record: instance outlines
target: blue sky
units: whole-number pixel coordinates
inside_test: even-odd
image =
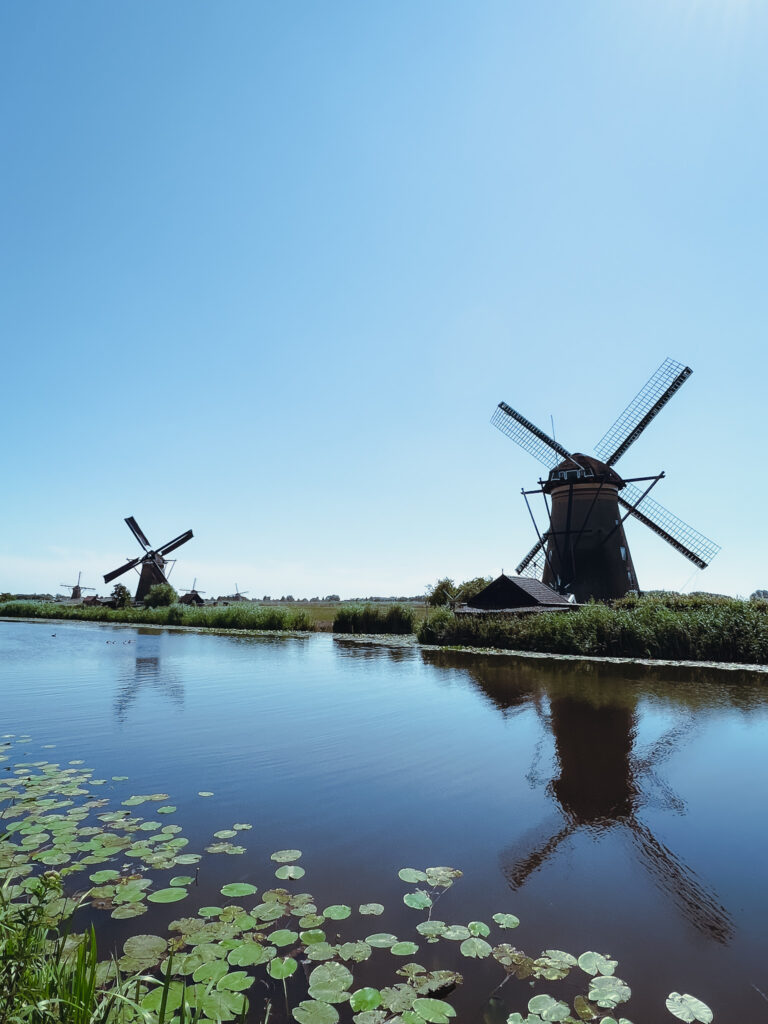
[[[410,594],[444,574],[460,578],[512,569],[535,538],[519,491],[537,480],[540,466],[488,424],[502,398],[576,450],[589,450],[666,355],[691,365],[695,374],[621,462],[627,476],[667,471],[653,496],[723,547],[703,574],[638,523],[627,530],[641,586],[746,594],[768,583],[763,527],[768,487],[759,467],[765,438],[768,181],[768,7],[753,0],[596,0],[579,4],[502,2],[163,3],[114,2],[4,4],[0,10],[0,113],[3,143],[0,250],[4,501],[0,510],[0,589],[54,591],[82,569],[90,586],[138,550],[122,519],[132,514],[157,545],[191,527],[196,535],[180,552],[171,581],[221,594],[238,585],[254,594]]]

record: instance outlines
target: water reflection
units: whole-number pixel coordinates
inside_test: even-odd
[[[720,943],[727,943],[733,933],[733,922],[714,891],[679,857],[660,841],[638,815],[642,805],[651,802],[683,815],[686,806],[657,773],[664,760],[687,740],[695,727],[691,708],[681,707],[682,721],[644,751],[636,750],[639,689],[628,680],[623,688],[600,686],[600,666],[573,663],[553,666],[547,663],[512,662],[496,657],[475,657],[469,663],[449,652],[423,651],[425,662],[447,668],[463,667],[483,694],[504,716],[533,707],[554,740],[556,773],[545,785],[557,808],[553,819],[501,853],[502,869],[513,891],[519,888],[567,841],[582,831],[594,838],[610,830],[623,830],[631,841],[639,863],[663,893],[699,932]],[[527,777],[532,786],[542,784],[535,763]]]
[[[139,629],[135,643],[135,658],[120,674],[114,705],[114,718],[122,724],[126,722],[129,712],[142,693],[150,692],[160,696],[179,708],[184,706],[184,686],[173,669],[165,664],[161,664],[161,647],[164,635]]]

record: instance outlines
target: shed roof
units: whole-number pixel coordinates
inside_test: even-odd
[[[512,577],[502,574],[467,602],[468,607],[477,609],[496,610],[526,607],[547,606],[570,606],[570,601],[540,581],[526,577]]]

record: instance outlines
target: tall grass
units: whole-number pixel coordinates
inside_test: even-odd
[[[340,608],[334,618],[333,627],[334,632],[353,634],[405,634],[414,632],[415,612],[412,607],[396,604],[385,607],[369,604],[362,606],[351,606]]]
[[[457,616],[442,610],[428,617],[420,627],[418,637],[421,643],[486,647],[546,653],[768,664],[768,602],[752,602],[720,597],[708,600],[708,595],[653,595],[621,599],[613,606],[591,604],[570,612],[531,614],[511,617],[479,616]]]
[[[30,887],[28,899],[22,903],[9,898],[13,888],[8,878],[0,888],[0,1024],[202,1024],[205,1018],[201,1008],[186,1001],[186,984],[182,988],[180,1006],[173,1012],[169,1000],[172,972],[169,966],[162,981],[145,974],[123,975],[115,962],[99,964],[95,933],[92,926],[84,935],[70,936],[62,917],[50,914],[50,901],[61,895],[61,884],[56,872],[46,872]],[[140,1006],[138,1001],[153,989],[160,989],[159,1011],[153,1013]],[[245,1006],[236,1023],[244,1024],[247,1012]]]
[[[152,624],[164,626],[189,626],[199,628],[224,629],[313,631],[314,627],[312,617],[307,611],[275,607],[265,607],[242,602],[224,606],[207,606],[199,607],[175,604],[166,607],[113,609],[101,606],[69,606],[48,602],[11,601],[0,605],[0,615],[23,618],[68,619],[101,622]]]

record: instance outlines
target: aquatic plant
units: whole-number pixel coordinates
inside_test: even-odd
[[[512,977],[554,990],[531,993],[524,1013],[510,1013],[507,1024],[591,1021],[615,1024],[614,1009],[631,998],[631,988],[615,974],[616,960],[592,950],[578,956],[553,948],[531,957],[505,940],[520,921],[505,907],[489,919],[449,924],[432,916],[462,872],[452,867],[401,868],[398,875],[407,888],[402,902],[418,916],[412,937],[368,929],[366,921],[385,912],[380,903],[323,905],[314,896],[266,881],[261,889],[254,882],[235,879],[221,887],[221,905],[196,907],[169,923],[170,937],[137,931],[124,942],[120,957],[98,962],[95,933],[67,934],[67,927],[82,902],[121,920],[146,914],[149,903],[193,902],[195,876],[177,872],[202,861],[202,854],[189,852],[180,826],[156,819],[176,811],[165,792],[133,794],[111,811],[99,788],[107,783],[75,759],[66,766],[31,758],[7,767],[0,780],[0,867],[6,874],[0,905],[0,968],[7,976],[0,988],[0,1022],[83,1024],[174,1022],[245,1020],[251,998],[263,994],[266,1017],[284,1003],[286,1016],[301,1024],[335,1024],[343,1016],[357,1024],[448,1024],[457,1016],[449,994],[464,981],[455,961],[468,971],[478,959],[497,964],[500,988]],[[681,1021],[710,1023],[712,1010],[690,994],[669,993],[666,1008]],[[273,877],[284,884],[304,877],[301,850],[285,848],[271,854]],[[207,854],[239,856],[247,850],[231,841],[250,829],[248,822],[215,832]],[[428,969],[414,960],[423,944],[438,946],[452,966]],[[10,760],[11,740],[24,745],[32,738],[6,736],[0,750],[0,760]],[[366,969],[366,985],[354,979],[360,964],[370,961],[377,976]],[[308,982],[308,992],[290,982],[301,966]],[[151,872],[174,872],[165,884],[153,880]],[[146,804],[156,817],[145,819],[134,810]],[[87,870],[91,887],[75,899]],[[586,991],[574,995],[573,981]]]
[[[768,604],[704,595],[654,596],[626,597],[611,606],[594,603],[569,612],[539,613],[511,616],[477,615],[456,615],[441,609],[427,617],[417,631],[421,643],[486,647],[547,653],[768,664]]]
[[[361,605],[351,605],[340,608],[336,614],[333,623],[333,632],[355,634],[408,634],[414,632],[415,613],[414,608],[400,604],[395,604],[383,607],[371,604]]]

